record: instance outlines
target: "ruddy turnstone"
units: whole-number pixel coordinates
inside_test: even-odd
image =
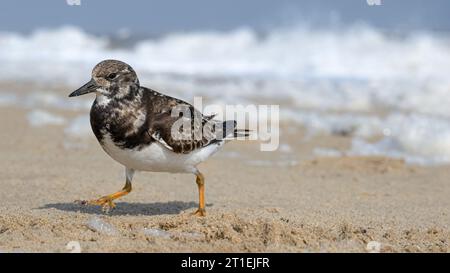
[[[115,160],[125,166],[126,182],[122,190],[95,200],[82,201],[82,204],[100,205],[106,212],[115,207],[114,200],[130,193],[132,189],[132,181],[135,171],[167,172],[176,173],[190,173],[195,174],[199,193],[199,206],[194,215],[205,216],[204,175],[195,167],[219,150],[228,139],[232,139],[238,136],[248,136],[248,130],[237,130],[235,121],[216,121],[213,116],[204,116],[190,104],[182,100],[167,96],[149,88],[140,86],[137,75],[131,66],[123,62],[115,60],[104,60],[94,67],[90,81],[68,96],[72,97],[94,92],[96,96],[90,112],[90,121],[92,129],[103,150]],[[181,114],[187,110],[189,115]]]

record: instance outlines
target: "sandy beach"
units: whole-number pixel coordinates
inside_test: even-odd
[[[450,16],[450,1],[399,0],[335,1],[290,0],[276,1],[133,1],[67,1],[3,1],[0,15],[0,253],[119,253],[227,252],[236,253],[359,253],[450,252]],[[218,142],[198,152],[199,141],[176,145],[167,131],[181,124],[166,116],[170,108],[185,116],[187,107],[175,107],[180,101],[167,99],[164,95],[184,100],[212,120],[237,120],[237,136],[251,131],[257,140],[233,140],[197,167],[205,177],[205,198],[199,193],[194,174],[136,172],[132,180],[132,192],[115,201],[116,208],[106,214],[101,207],[80,204],[106,196],[116,197],[125,193],[125,169],[102,149],[92,131],[89,114],[93,101],[97,97],[93,124],[109,153],[132,169],[187,170],[197,173],[200,187],[202,178],[195,170],[195,164],[208,156]],[[196,152],[174,157],[170,151],[185,152],[196,146]],[[263,151],[263,142],[278,147],[273,151]],[[202,215],[205,202],[206,217],[191,215],[199,208]],[[156,138],[163,145],[148,147]],[[131,152],[116,148],[121,147],[134,148]],[[228,139],[232,130],[225,130]]]
[[[70,241],[78,241],[83,252],[368,252],[368,243],[375,241],[380,252],[448,252],[450,237],[450,166],[425,167],[408,165],[401,160],[378,157],[357,157],[345,156],[325,157],[315,156],[310,152],[314,147],[326,145],[336,149],[348,147],[351,138],[344,135],[319,136],[307,141],[299,141],[303,135],[302,128],[289,128],[283,123],[281,143],[291,147],[274,153],[260,152],[257,142],[238,142],[227,144],[226,148],[200,166],[206,177],[207,217],[201,218],[189,215],[197,206],[197,189],[193,175],[154,173],[139,173],[135,176],[132,193],[117,202],[117,208],[109,214],[104,214],[99,207],[83,207],[72,202],[78,199],[90,199],[119,190],[124,185],[123,168],[104,153],[92,134],[86,139],[68,141],[64,125],[31,126],[27,116],[31,109],[11,105],[0,107],[0,190],[0,252],[68,252],[67,245]],[[62,117],[71,119],[82,112],[51,110]]]

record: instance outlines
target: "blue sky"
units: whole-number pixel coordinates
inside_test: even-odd
[[[148,0],[144,1],[134,0],[129,1],[111,0],[81,0],[81,6],[68,6],[65,0],[30,1],[24,0],[10,0],[1,2],[0,17],[0,31],[13,31],[28,32],[38,28],[71,25],[79,26],[91,32],[111,34],[122,28],[130,29],[133,33],[149,35],[175,31],[210,30],[228,30],[243,26],[248,26],[262,30],[279,25],[300,22],[311,22],[315,25],[325,25],[338,21],[344,24],[349,24],[362,21],[381,28],[398,30],[425,29],[450,30],[450,0],[381,0],[384,5],[375,7],[367,5],[366,0],[231,0],[224,1],[214,0]]]

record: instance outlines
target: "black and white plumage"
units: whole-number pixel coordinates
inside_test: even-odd
[[[127,183],[122,191],[87,203],[100,205],[107,209],[114,207],[113,200],[131,191],[131,181],[135,170],[142,171],[182,173],[192,173],[196,175],[200,194],[200,202],[197,214],[204,215],[204,198],[202,194],[204,182],[203,176],[196,167],[199,163],[204,161],[222,147],[226,140],[241,135],[246,136],[248,132],[244,130],[236,130],[236,121],[215,121],[213,116],[206,116],[202,114],[187,102],[165,95],[151,89],[140,86],[138,78],[132,67],[123,62],[115,60],[105,60],[96,65],[92,72],[92,79],[86,84],[68,96],[77,96],[92,92],[96,92],[96,98],[91,108],[90,119],[92,130],[105,152],[118,162],[126,167]],[[184,126],[178,127],[182,120]],[[173,128],[179,133],[174,135]],[[188,112],[188,116],[182,115]],[[201,132],[201,136],[195,135]],[[126,188],[129,183],[129,189]]]

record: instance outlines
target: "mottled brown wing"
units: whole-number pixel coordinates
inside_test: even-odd
[[[148,132],[151,137],[172,151],[178,153],[189,153],[196,149],[207,146],[216,140],[215,131],[215,126],[216,122],[212,122],[213,116],[205,116],[188,103],[178,99],[163,95],[150,89],[150,102],[148,122]]]

